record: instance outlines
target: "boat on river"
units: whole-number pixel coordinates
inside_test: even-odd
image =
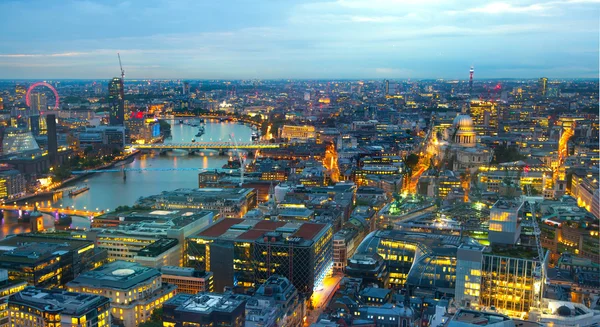
[[[77,187],[77,188],[72,190],[68,193],[70,197],[73,197],[85,192],[89,190],[90,189],[87,185],[83,185],[85,186]]]

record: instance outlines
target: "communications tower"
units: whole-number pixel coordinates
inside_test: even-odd
[[[474,67],[472,66],[470,67],[469,88],[469,94],[472,94],[473,88],[473,81]]]

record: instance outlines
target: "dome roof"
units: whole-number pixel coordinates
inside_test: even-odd
[[[456,117],[453,122],[453,125],[456,127],[471,127],[473,126],[473,122],[472,118],[468,115],[461,114],[461,115],[456,116]]]
[[[568,307],[563,305],[558,308],[556,313],[560,316],[570,316],[571,314],[571,309]]]

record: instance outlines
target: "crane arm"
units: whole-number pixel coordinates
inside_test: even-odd
[[[119,64],[120,66],[121,74],[121,78],[124,79],[124,75],[125,75],[122,65],[120,55],[120,53],[118,53]]]

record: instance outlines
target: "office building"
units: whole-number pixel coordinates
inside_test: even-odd
[[[314,126],[307,125],[301,126],[288,125],[284,125],[281,130],[280,137],[285,139],[292,140],[303,140],[316,139],[316,131]]]
[[[498,111],[497,104],[491,101],[475,100],[471,100],[470,105],[470,115],[472,118],[474,123],[475,131],[478,135],[496,135],[498,126]]]
[[[9,280],[8,275],[8,271],[4,269],[0,269],[0,327],[9,327],[8,297],[12,295],[17,293],[21,291],[27,287],[27,283],[25,281],[13,280]]]
[[[493,306],[501,312],[513,317],[518,317],[525,313],[529,312],[531,308],[535,306],[539,294],[543,291],[542,279],[539,262],[533,258],[537,257],[537,251],[530,248],[522,248],[492,249],[491,253],[485,253],[482,258],[481,280],[479,305],[488,308]]]
[[[218,211],[222,217],[233,218],[241,218],[250,210],[256,208],[257,204],[257,198],[255,189],[241,188],[202,188],[194,189],[184,188],[171,191],[164,191],[157,195],[147,197],[139,200],[138,204],[151,207],[162,210],[179,210],[184,209],[207,210]]]
[[[359,246],[353,257],[349,261],[345,272],[352,277],[360,277],[387,287],[405,288],[412,291],[411,295],[438,298],[445,297],[453,297],[462,305],[489,307],[493,306],[498,310],[511,316],[519,316],[529,311],[544,286],[539,283],[542,273],[535,248],[511,245],[503,247],[499,246],[486,247],[467,237],[401,231],[397,230],[379,230],[368,235]]]
[[[66,285],[69,292],[75,292],[101,295],[111,299],[111,313],[113,322],[128,327],[134,327],[150,319],[153,310],[161,308],[164,302],[173,297],[176,292],[176,286],[162,283],[160,271],[134,263],[122,261],[116,261],[83,273]]]
[[[218,291],[227,286],[238,286],[248,288],[264,282],[272,275],[276,274],[288,278],[300,293],[310,295],[332,268],[332,242],[333,234],[331,224],[302,223],[246,219],[222,219],[205,228],[195,236],[188,238],[188,261],[186,265],[213,272],[215,280],[215,290]]]
[[[548,78],[544,77],[538,79],[538,88],[539,92],[542,96],[546,96],[548,91]]]
[[[152,211],[139,211],[128,213],[111,213],[95,218],[90,231],[86,232],[86,239],[94,240],[98,247],[106,250],[109,259],[136,262],[145,266],[158,269],[163,266],[181,266],[183,262],[184,251],[183,250],[186,237],[193,235],[211,223],[214,216],[212,212],[206,211],[175,210],[171,211],[163,210],[156,210]]]
[[[46,117],[47,132],[48,142],[47,146],[48,154],[50,161],[50,165],[57,165],[58,147],[57,135],[56,122],[56,115],[52,114],[48,114]]]
[[[8,200],[21,197],[21,196],[25,195],[26,189],[26,181],[24,175],[19,172],[18,170],[12,169],[7,165],[0,165],[0,199]]]
[[[337,272],[343,272],[347,264],[348,260],[355,252],[360,242],[368,231],[368,228],[359,224],[358,226],[354,225],[347,226],[334,234],[333,243],[333,269]],[[355,227],[349,227],[351,226],[357,226]]]
[[[201,292],[214,292],[214,287],[213,276],[212,272],[196,270],[194,268],[173,266],[163,266],[161,269],[163,283],[173,284],[177,286],[177,293],[194,294]]]
[[[512,185],[521,189],[526,185],[530,185],[531,189],[541,193],[552,188],[552,176],[553,172],[552,168],[543,166],[530,167],[527,174],[523,174],[524,164],[521,166],[516,166],[482,165],[478,166],[478,180],[486,191],[499,193],[504,196],[507,196],[502,191],[502,187],[508,184]]]
[[[109,92],[109,117],[110,125],[122,126],[124,122],[124,86],[123,79],[115,77],[110,81],[108,86]]]
[[[23,234],[0,240],[0,268],[8,270],[9,280],[24,280],[30,285],[44,287],[58,287],[64,285],[82,272],[94,266],[97,260],[101,260],[101,253],[96,253],[94,242],[88,240],[38,236]]]
[[[31,132],[26,129],[16,128],[10,127],[12,128],[4,128],[4,134],[2,140],[2,155],[21,155],[40,152],[40,148],[36,141]]]
[[[240,295],[229,293],[211,293],[203,292],[194,295],[182,294],[178,294],[174,297],[166,302],[163,307],[163,326],[169,327],[197,326],[202,327],[214,326],[231,327],[245,327],[245,307],[248,296]]]
[[[95,146],[105,146],[120,149],[126,144],[126,130],[124,126],[113,125],[115,126],[104,126],[86,127],[80,132],[78,137],[80,145],[80,147]]]
[[[153,143],[159,139],[160,135],[160,125],[157,119],[153,118],[146,118],[142,115],[141,117],[132,114],[132,117],[128,119],[125,123],[131,139],[131,143],[138,144],[144,144]]]
[[[10,296],[8,302],[9,310],[10,326],[19,327],[82,327],[86,326],[101,327],[111,327],[111,318],[109,314],[110,302],[108,298],[100,295],[91,295],[69,292],[57,289],[51,290],[29,287],[22,291]]]
[[[508,316],[496,313],[466,309],[459,309],[456,313],[449,318],[443,317],[438,317],[443,320],[444,318],[448,319],[443,326],[452,327],[476,327],[480,326],[491,327],[516,327],[515,321],[508,317]],[[534,323],[528,323],[527,327],[533,327],[537,325]]]
[[[296,289],[287,278],[274,275],[261,285],[252,297],[248,299],[245,307],[246,313],[246,318],[245,327],[260,327],[264,326],[289,327],[301,327],[305,314],[305,306]]]
[[[37,92],[33,92],[29,95],[30,105],[30,109],[32,113],[36,113],[43,112],[47,111],[48,107],[47,102],[47,98],[45,94],[46,93]]]
[[[521,232],[521,226],[518,220],[519,212],[523,205],[523,201],[509,200],[498,200],[493,206],[490,211],[489,227],[488,240],[493,244],[516,244]]]
[[[35,137],[40,135],[40,115],[36,113],[29,116],[29,128],[33,136]]]

